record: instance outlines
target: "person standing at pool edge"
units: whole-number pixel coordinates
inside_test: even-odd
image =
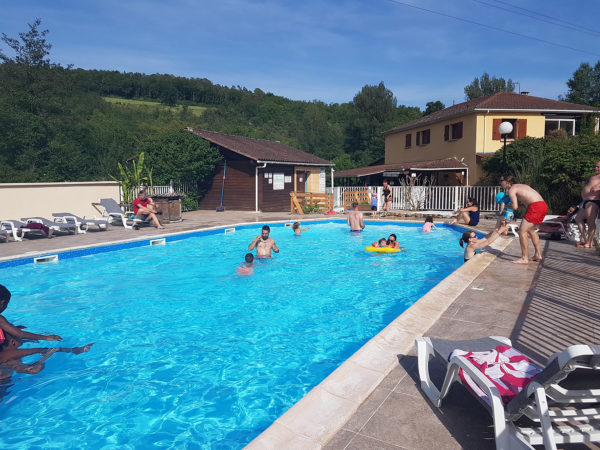
[[[528,235],[531,238],[535,251],[532,261],[541,261],[542,259],[539,237],[535,230],[536,226],[543,222],[544,218],[547,213],[548,208],[542,196],[535,190],[529,186],[524,184],[514,184],[514,178],[511,176],[501,177],[501,186],[505,189],[509,189],[508,193],[514,210],[519,209],[519,202],[528,209],[519,227],[518,232],[522,255],[520,259],[512,262],[516,264],[528,264],[529,260],[528,251],[529,246]]]
[[[257,236],[251,243],[248,247],[248,250],[251,251],[256,247],[257,257],[271,257],[271,250],[279,254],[279,249],[276,245],[275,241],[270,237],[270,227],[267,225],[263,225],[261,235]]]
[[[365,227],[364,220],[362,212],[358,211],[358,202],[352,202],[352,210],[348,214],[347,223],[350,227],[350,232],[361,232]]]

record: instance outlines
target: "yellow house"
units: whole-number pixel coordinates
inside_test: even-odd
[[[372,175],[375,167],[381,168],[381,177],[391,170],[406,168],[404,173],[418,171],[420,166],[426,163],[427,167],[440,166],[440,171],[445,170],[444,174],[437,174],[434,183],[441,185],[472,184],[479,180],[483,173],[481,166],[481,158],[491,155],[503,148],[504,136],[499,133],[499,127],[502,122],[510,122],[513,126],[513,131],[506,135],[508,142],[526,137],[541,138],[548,135],[549,131],[559,128],[566,130],[569,134],[575,135],[575,119],[586,114],[597,114],[600,110],[594,107],[513,93],[502,92],[457,104],[414,121],[396,127],[385,132],[385,164],[365,169]],[[457,170],[453,173],[448,173],[448,160],[455,161]],[[360,169],[354,169],[347,176],[359,176]],[[339,172],[335,176],[344,177],[344,172]],[[598,130],[598,118],[596,118],[596,133]]]

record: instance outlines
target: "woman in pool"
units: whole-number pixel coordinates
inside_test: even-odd
[[[396,248],[396,249],[400,248],[398,241],[397,243],[397,238],[395,234],[390,234],[388,239],[387,242],[387,246],[391,248]]]
[[[464,233],[459,241],[460,246],[462,247],[466,244],[464,255],[464,262],[466,262],[472,258],[476,253],[476,251],[493,243],[498,237],[501,234],[508,229],[508,225],[505,224],[494,230],[485,237],[481,239],[479,239],[474,231],[468,231]]]
[[[461,220],[467,225],[474,226],[478,225],[480,213],[480,208],[476,199],[470,196],[467,200],[467,206],[458,210],[452,212],[458,216],[452,220],[449,225],[459,224]]]

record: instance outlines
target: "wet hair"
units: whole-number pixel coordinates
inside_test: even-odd
[[[0,286],[0,301],[6,301],[7,303],[9,302],[11,298],[11,294],[10,292],[5,286],[1,285]]]
[[[433,223],[433,216],[431,215],[427,215],[429,216],[426,216],[425,222],[428,222]]]
[[[254,261],[254,257],[252,253],[247,253],[245,256],[245,262],[250,263],[252,263]]]
[[[262,228],[262,231],[266,231],[270,232],[270,227],[268,225],[264,225]]]
[[[299,228],[300,224],[300,222],[294,222],[292,226],[292,229],[295,230]]]
[[[475,206],[479,207],[479,204],[477,200],[473,197],[469,197],[468,196],[467,201],[472,203],[474,207]]]
[[[512,185],[516,183],[515,177],[511,175],[501,176],[501,181],[504,181]]]
[[[352,208],[354,209],[354,208],[358,207],[358,202],[354,201],[352,204]]]
[[[471,233],[473,233],[473,231],[468,231],[464,232],[460,240],[459,241],[460,246],[463,247],[463,244],[467,244],[468,246],[468,242],[471,237]]]
[[[388,243],[389,241],[389,237],[390,239],[393,235],[395,241],[397,241],[397,236],[394,234],[390,234],[388,238]]]
[[[379,238],[378,244],[381,245],[382,240],[384,244],[387,245],[387,240],[385,238],[381,238],[380,240]]]

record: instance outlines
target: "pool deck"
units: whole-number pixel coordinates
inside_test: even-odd
[[[521,267],[510,263],[520,254],[518,238],[510,237],[497,240],[491,252],[480,255],[457,270],[368,343],[250,444],[251,448],[399,449],[454,448],[494,448],[491,419],[483,407],[459,386],[453,388],[440,410],[433,407],[419,391],[416,370],[416,355],[412,343],[418,335],[452,339],[465,339],[493,335],[503,335],[511,338],[514,346],[541,363],[551,354],[575,343],[600,344],[600,258],[595,251],[576,250],[570,242],[542,240],[544,262]],[[54,252],[232,224],[339,218],[344,216],[293,216],[288,213],[269,213],[196,211],[184,214],[184,222],[167,225],[166,231],[147,227],[137,231],[114,227],[107,231],[90,231],[86,234],[61,237],[26,239],[22,242],[0,243],[0,260]],[[494,222],[484,220],[477,229],[489,232]],[[433,376],[442,377],[439,369]]]

